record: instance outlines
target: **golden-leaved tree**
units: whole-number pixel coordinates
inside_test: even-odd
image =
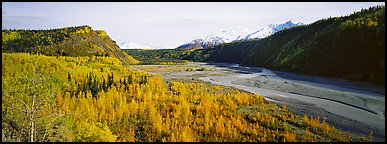
[[[3,69],[2,74],[3,85],[2,106],[3,130],[2,141],[73,141],[77,142],[84,141],[88,142],[95,141],[227,141],[298,141],[367,141],[368,139],[337,130],[318,118],[303,117],[295,115],[273,103],[267,101],[261,96],[224,87],[211,85],[203,83],[188,83],[173,81],[167,83],[163,82],[161,76],[133,70],[129,67],[120,65],[118,59],[106,57],[56,57],[18,53],[11,54],[3,53],[2,62]]]

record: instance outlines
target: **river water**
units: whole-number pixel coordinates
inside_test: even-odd
[[[362,83],[324,77],[304,75],[292,73],[271,70],[263,68],[239,66],[238,64],[226,63],[201,63],[191,62],[186,65],[191,66],[216,69],[209,71],[194,71],[188,72],[186,71],[162,73],[164,77],[179,78],[184,77],[197,78],[203,81],[225,86],[230,86],[242,90],[261,95],[266,99],[278,103],[287,103],[287,105],[291,105],[290,101],[282,101],[282,99],[292,99],[313,105],[330,113],[344,117],[361,123],[367,125],[372,129],[379,129],[379,134],[378,141],[384,141],[385,129],[385,90],[384,86],[378,86]],[[360,132],[365,134],[370,132]]]
[[[237,64],[217,63],[212,63],[217,69],[223,69],[235,71],[235,75],[201,77],[201,80],[215,84],[230,86],[250,92],[259,94],[269,99],[273,96],[277,96],[290,97],[305,102],[314,104],[319,107],[323,108],[332,113],[336,114],[381,128],[384,130],[385,124],[385,119],[384,115],[385,109],[385,99],[384,88],[365,84],[336,79],[322,77],[302,75],[298,74],[275,71],[263,68],[238,66]],[[265,82],[266,86],[254,85],[250,83],[260,83]]]

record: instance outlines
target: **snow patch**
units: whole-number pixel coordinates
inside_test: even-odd
[[[224,43],[228,43],[236,41],[243,41],[251,39],[261,39],[271,35],[283,29],[301,25],[303,25],[303,23],[297,22],[299,23],[294,23],[291,21],[290,21],[280,24],[271,24],[266,27],[252,33],[246,28],[244,27],[238,27],[234,29],[230,30],[223,30],[219,32],[202,38],[198,38],[191,41],[183,44],[176,48],[207,48],[211,46],[215,46]]]

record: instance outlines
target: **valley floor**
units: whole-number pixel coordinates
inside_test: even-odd
[[[309,76],[295,74],[270,70],[262,68],[238,66],[238,64],[218,63],[203,63],[191,62],[185,65],[136,65],[132,68],[162,75],[165,81],[175,80],[187,82],[202,81],[220,85],[233,87],[241,90],[246,91],[264,96],[267,100],[275,102],[280,106],[286,105],[287,109],[295,114],[302,115],[306,114],[315,117],[319,116],[337,128],[356,134],[361,135],[368,136],[372,129],[374,141],[385,141],[385,91],[384,87],[375,86],[321,77]]]

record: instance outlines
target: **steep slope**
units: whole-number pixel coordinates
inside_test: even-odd
[[[2,30],[2,52],[20,52],[37,53],[52,56],[56,56],[60,55],[67,56],[106,56],[118,58],[123,64],[135,64],[139,62],[133,58],[129,55],[122,51],[115,42],[104,31],[100,30],[94,30],[89,26],[80,26],[78,27],[68,27],[59,29],[43,30]]]
[[[317,21],[309,25],[300,26],[280,31],[270,36],[260,40],[254,40],[243,42],[237,42],[218,45],[213,48],[200,51],[191,54],[188,59],[195,57],[200,60],[238,63],[250,66],[255,66],[264,67],[277,70],[307,74],[340,78],[350,80],[367,82],[385,85],[385,6],[376,6],[347,16],[330,18]]]

